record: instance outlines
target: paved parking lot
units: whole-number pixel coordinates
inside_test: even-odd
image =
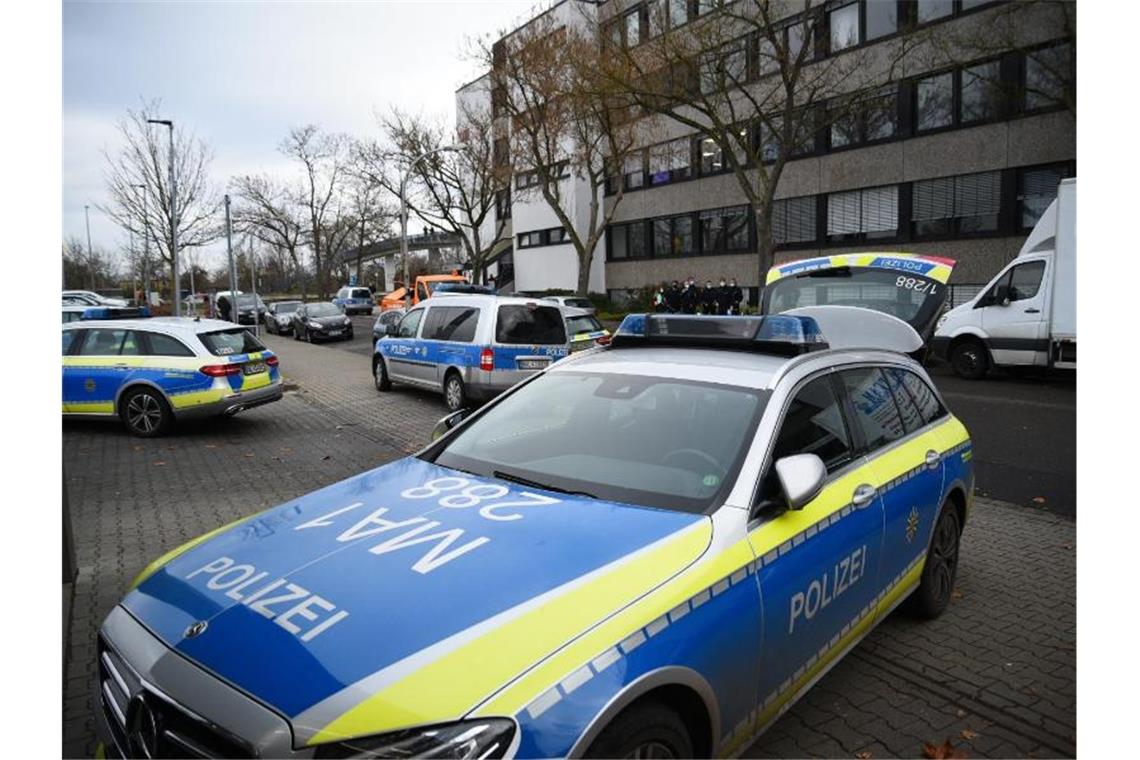
[[[65,423],[63,456],[75,528],[80,575],[74,589],[65,661],[64,756],[90,756],[94,753],[94,634],[131,579],[150,559],[205,531],[418,449],[445,408],[438,396],[407,389],[380,395],[372,388],[365,332],[340,350],[269,336],[290,388],[284,400],[230,419],[181,426],[171,437],[154,440],[133,439],[114,424]],[[972,757],[1062,757],[1075,755],[1075,525],[1069,518],[980,498],[963,539],[958,591],[948,612],[936,622],[920,623],[897,614],[888,619],[744,755],[749,756],[914,757],[923,755],[923,744],[948,742]]]

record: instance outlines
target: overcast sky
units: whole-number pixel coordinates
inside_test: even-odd
[[[394,104],[404,109],[454,117],[454,89],[481,74],[476,63],[465,59],[466,40],[520,24],[534,9],[539,0],[413,0],[381,2],[193,2],[65,2],[63,10],[64,139],[63,234],[84,237],[84,205],[90,203],[92,244],[110,249],[125,245],[125,235],[93,206],[105,201],[103,150],[118,146],[116,120],[148,98],[162,98],[163,114],[207,141],[215,152],[211,175],[220,185],[236,174],[263,171],[283,174],[289,167],[275,149],[290,127],[313,123],[327,130],[363,136],[377,133],[374,114]]]

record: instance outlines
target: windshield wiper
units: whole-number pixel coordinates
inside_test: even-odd
[[[581,496],[596,500],[596,496],[587,492],[571,490],[562,488],[532,480],[513,474],[498,470],[496,470],[491,473],[494,477],[516,483],[522,485],[570,495]]]

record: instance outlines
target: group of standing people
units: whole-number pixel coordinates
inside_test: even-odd
[[[654,296],[654,307],[657,312],[717,315],[740,315],[743,298],[743,292],[734,279],[728,280],[721,278],[715,287],[710,279],[701,288],[691,275],[683,284],[675,280],[668,284],[661,283]]]

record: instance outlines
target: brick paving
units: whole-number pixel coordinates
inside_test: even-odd
[[[94,639],[98,626],[132,578],[152,558],[210,529],[394,459],[420,447],[445,408],[439,396],[403,388],[383,395],[373,389],[367,355],[270,336],[267,340],[280,355],[289,390],[282,401],[227,419],[182,425],[169,437],[153,440],[134,439],[113,423],[64,423],[63,453],[75,530],[79,575],[73,589],[64,675],[63,756],[92,757],[94,749],[95,670]],[[964,534],[957,590],[949,610],[936,622],[919,622],[898,612],[879,626],[743,755],[749,757],[922,757],[923,744],[949,741],[969,757],[1067,757],[1076,753],[1075,523],[1064,518],[980,498]]]

